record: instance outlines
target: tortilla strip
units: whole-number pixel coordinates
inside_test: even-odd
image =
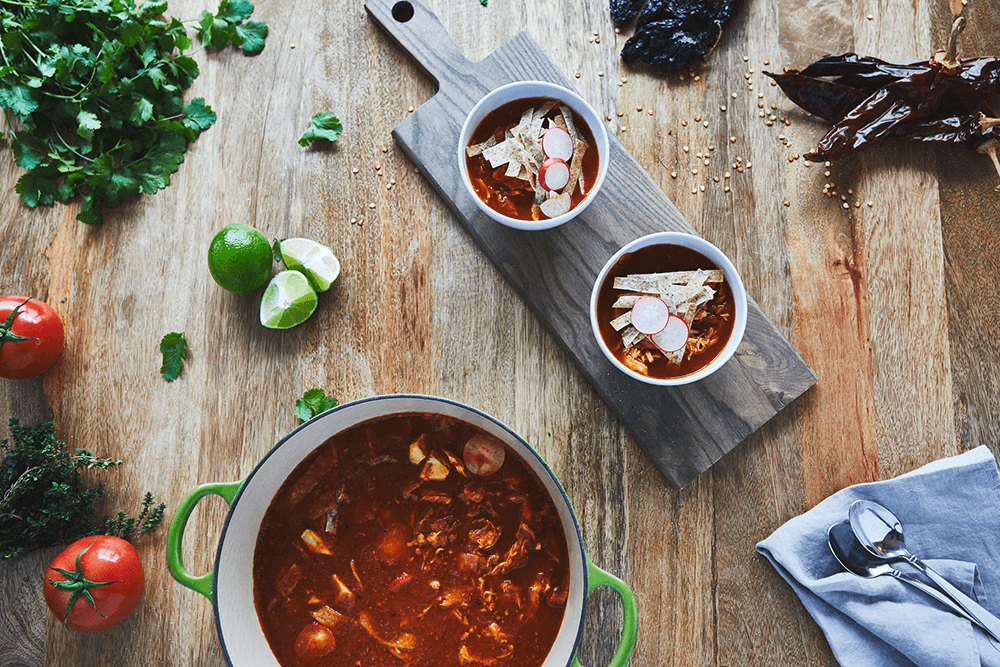
[[[574,151],[571,159],[569,168],[570,172],[567,184],[562,191],[571,194],[575,188],[577,181],[582,178],[583,158],[588,146],[584,141],[577,140],[574,145]]]
[[[473,157],[482,154],[485,149],[493,147],[497,142],[494,136],[490,136],[488,140],[479,144],[471,145],[467,147],[467,157]]]
[[[574,140],[575,141],[581,140],[573,121],[573,112],[567,105],[560,105],[560,111],[563,117],[563,119],[566,125],[566,129]]]
[[[616,331],[620,331],[631,324],[631,310],[617,317],[610,322],[612,328]]]
[[[558,127],[568,132],[568,128],[564,118],[562,115],[556,115],[552,120],[552,124],[556,127]]]
[[[698,272],[694,271],[679,271],[663,273],[643,274],[634,274],[622,277],[614,277],[614,288],[619,289],[647,293],[659,293],[659,281],[666,281],[672,284],[681,284],[689,282]],[[718,283],[724,281],[724,272],[720,270],[703,271],[706,275],[704,282],[711,283]]]
[[[625,308],[629,309],[633,307],[636,301],[644,296],[643,294],[626,294],[618,296],[618,298],[612,306],[612,308]]]
[[[483,150],[481,155],[489,161],[492,168],[495,169],[510,162],[512,158],[514,150],[514,143],[510,138],[503,141]]]
[[[622,331],[622,336],[624,347],[631,347],[647,337],[646,336],[630,325]]]

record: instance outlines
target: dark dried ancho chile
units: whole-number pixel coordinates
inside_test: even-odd
[[[738,10],[742,0],[649,0],[638,17],[635,34],[629,39],[622,51],[622,58],[626,63],[639,60],[668,71],[682,71],[705,59],[719,41],[722,31]],[[624,0],[612,0],[612,19],[616,17],[616,9],[634,8],[634,4]]]
[[[610,0],[610,12],[613,23],[617,26],[622,26],[633,20],[638,14],[646,0]]]
[[[911,141],[964,142],[974,143],[981,152],[988,153],[1000,172],[995,153],[1000,144],[1000,122],[992,119],[996,115],[988,98],[1000,94],[1000,58],[985,57],[959,60],[957,56],[957,39],[966,22],[960,16],[953,25],[947,51],[934,53],[929,61],[904,64],[895,64],[853,54],[825,57],[801,71],[789,70],[782,74],[765,73],[776,81],[793,102],[810,113],[833,123],[833,127],[820,141],[816,151],[805,156],[809,160],[835,160],[887,139],[903,139]]]

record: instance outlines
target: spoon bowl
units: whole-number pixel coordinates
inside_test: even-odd
[[[879,504],[868,500],[855,500],[849,509],[850,527],[858,540],[870,554],[888,563],[905,561],[927,576],[935,585],[938,590],[952,600],[966,612],[966,616],[982,627],[995,639],[1000,641],[1000,620],[974,600],[936,572],[906,548],[903,529],[900,521],[890,510]]]

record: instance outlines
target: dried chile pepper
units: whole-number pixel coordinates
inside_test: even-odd
[[[651,65],[669,71],[682,71],[705,59],[719,41],[723,30],[737,12],[743,0],[650,0],[642,7],[643,0],[611,0],[611,15],[616,24],[621,25],[628,22],[638,14],[635,33],[622,49],[621,55],[623,62],[632,62],[640,59]]]
[[[994,111],[986,96],[1000,93],[1000,58],[986,57],[958,60],[957,40],[966,22],[961,16],[953,24],[947,51],[934,53],[928,62],[896,64],[854,54],[826,56],[801,71],[789,70],[782,74],[765,73],[777,83],[793,102],[810,113],[834,124],[820,142],[816,151],[804,157],[814,161],[839,159],[885,139],[981,143],[980,152],[989,153],[1000,173],[1000,162],[994,154],[1000,146],[1000,121],[993,122]]]

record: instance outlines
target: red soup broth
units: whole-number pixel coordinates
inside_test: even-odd
[[[654,244],[624,254],[607,273],[598,293],[596,312],[600,334],[605,344],[617,359],[627,366],[626,351],[621,334],[611,326],[611,321],[628,310],[611,307],[626,290],[614,289],[614,278],[630,275],[693,270],[714,270],[720,268],[701,253],[683,246],[671,244]],[[719,356],[731,337],[735,320],[735,301],[728,280],[711,286],[717,293],[704,307],[704,314],[693,322],[689,334],[689,343],[679,364],[672,362],[649,341],[643,341],[638,345],[651,353],[643,357],[649,377],[658,379],[679,378],[698,372]],[[699,338],[713,341],[699,350],[691,342]]]
[[[567,544],[556,509],[540,480],[520,456],[500,440],[463,421],[435,414],[411,413],[369,420],[333,436],[305,459],[285,481],[266,512],[255,548],[253,565],[254,599],[263,631],[275,656],[283,667],[441,667],[466,664],[529,667],[540,665],[554,642],[564,615],[569,586]]]
[[[535,192],[524,180],[505,177],[505,164],[493,169],[489,161],[482,154],[471,157],[466,154],[466,163],[469,176],[473,188],[482,201],[492,209],[511,218],[523,220],[533,220],[546,219],[536,205]],[[469,146],[485,142],[492,136],[498,143],[504,140],[506,132],[517,125],[526,109],[538,109],[553,98],[534,97],[520,99],[509,102],[488,113],[477,126],[470,138]],[[583,141],[589,146],[583,155],[582,173],[585,191],[589,193],[596,182],[600,161],[594,135],[586,122],[578,113],[571,111],[574,124]],[[586,196],[577,183],[571,195],[571,210],[582,202]],[[544,118],[551,119],[561,114],[560,106],[556,105]]]

